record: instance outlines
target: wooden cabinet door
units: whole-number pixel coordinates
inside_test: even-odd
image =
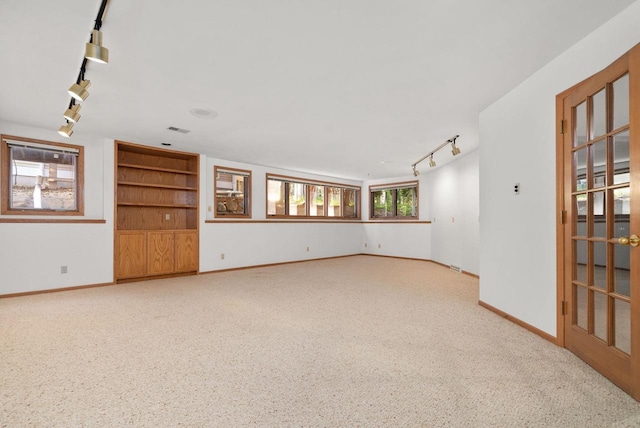
[[[175,272],[189,272],[198,270],[199,262],[198,237],[197,231],[177,231],[175,234]]]
[[[117,238],[116,259],[116,278],[127,278],[147,275],[147,263],[146,259],[147,249],[147,241],[145,232],[118,232]]]
[[[149,275],[169,274],[174,272],[174,232],[170,231],[160,231],[156,232],[148,232],[148,254],[147,258],[148,272]]]

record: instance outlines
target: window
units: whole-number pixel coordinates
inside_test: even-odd
[[[17,215],[83,215],[83,147],[73,145],[21,138],[3,135],[1,148],[2,198],[2,214]]]
[[[251,171],[214,166],[214,182],[215,194],[214,192],[215,217],[230,217],[235,218],[242,217],[251,218],[251,206],[250,201],[251,191]]]
[[[360,188],[341,185],[334,183],[319,182],[267,174],[267,216],[283,216],[332,219],[356,219],[360,217],[359,210],[359,200]]]
[[[375,219],[416,219],[418,216],[418,181],[389,184],[374,186],[370,186],[370,218]]]

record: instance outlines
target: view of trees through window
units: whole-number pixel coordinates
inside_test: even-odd
[[[418,203],[417,191],[418,185],[416,181],[409,183],[402,183],[397,187],[377,186],[370,189],[371,199],[371,218],[416,218]]]
[[[267,215],[276,216],[320,217],[329,218],[359,218],[359,188],[350,188],[333,185],[326,185],[318,183],[287,179],[276,176],[268,176],[267,187]]]

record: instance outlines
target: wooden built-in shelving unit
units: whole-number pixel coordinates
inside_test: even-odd
[[[198,196],[199,172],[198,155],[155,148],[116,141],[115,250],[115,275],[116,281],[198,272]]]

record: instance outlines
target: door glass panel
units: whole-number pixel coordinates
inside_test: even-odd
[[[592,163],[593,179],[592,188],[598,188],[606,186],[606,161],[607,157],[606,148],[606,140],[603,140],[597,143],[596,143],[591,146],[591,153]]]
[[[592,220],[593,218],[593,237],[606,237],[606,214],[605,191],[600,191],[598,192],[594,192],[590,195],[592,195],[593,212]]]
[[[583,287],[579,286],[574,286],[575,294],[574,303],[575,301],[575,317],[573,323],[585,330],[587,330],[587,289]]]
[[[586,220],[587,218],[587,194],[580,194],[573,197],[574,201],[574,210],[576,222],[576,226],[575,235],[585,237],[587,236]]]
[[[613,184],[629,183],[629,130],[621,133],[614,135],[613,140],[613,151],[614,173]]]
[[[613,288],[616,293],[627,296],[631,296],[630,289],[630,246],[614,245],[614,252],[615,265],[614,276],[614,284]]]
[[[606,290],[607,286],[606,273],[606,266],[607,256],[606,251],[607,247],[607,243],[603,242],[594,242],[593,246],[594,252],[594,269],[593,286]]]
[[[594,299],[593,298],[594,309],[593,313],[594,321],[594,334],[602,340],[607,341],[607,298],[606,294],[596,292],[592,292]]]
[[[576,260],[574,275],[574,280],[582,283],[586,285],[587,281],[587,272],[586,268],[587,264],[587,241],[579,240],[575,242]]]
[[[587,146],[578,150],[574,153],[575,183],[575,191],[582,191],[587,189]]]
[[[581,146],[587,142],[587,121],[586,102],[582,102],[577,106],[575,108],[575,127],[574,136],[575,134],[574,143],[574,147]]]
[[[630,311],[630,303],[620,300],[616,299],[614,300],[615,322],[615,347],[630,355],[630,340],[631,336]]]
[[[617,238],[630,235],[629,221],[630,217],[630,187],[623,187],[625,188],[614,189],[612,193],[613,194],[615,222],[614,227],[614,237]]]
[[[613,84],[613,128],[614,130],[626,125],[629,124],[629,75],[627,74],[617,80]]]
[[[594,139],[605,134],[606,132],[606,93],[605,89],[604,89],[593,95],[592,100],[593,112],[592,121],[593,137]]]

